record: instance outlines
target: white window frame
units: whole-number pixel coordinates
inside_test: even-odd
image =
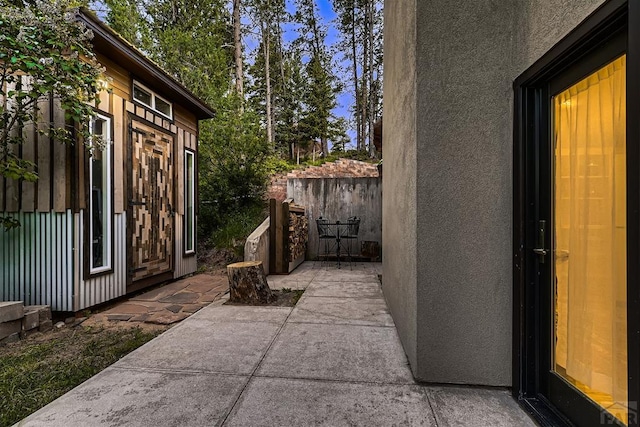
[[[196,217],[195,212],[196,208],[195,203],[195,187],[196,183],[195,176],[195,152],[187,150],[185,150],[184,165],[185,192],[184,205],[184,233],[185,245],[184,243],[185,254],[195,254],[195,249]],[[191,241],[188,240],[188,228],[189,223],[188,219],[188,215],[191,215]],[[191,183],[188,191],[186,191],[187,183],[190,179]],[[192,206],[191,212],[188,211],[189,202],[191,202]],[[188,166],[190,156],[191,158],[191,170]]]
[[[173,120],[173,104],[165,98],[159,95],[154,91],[150,89],[146,86],[135,80],[133,80],[133,85],[135,89],[136,86],[140,89],[150,94],[151,96],[151,100],[152,106],[136,98],[135,97],[135,92],[136,91],[132,90],[132,97],[134,101],[143,105],[154,111],[156,113],[170,120]],[[157,98],[168,104],[170,109],[170,114],[168,115],[160,111],[156,107],[156,98]]]
[[[103,273],[112,269],[112,189],[111,146],[112,142],[111,133],[111,118],[96,113],[96,117],[90,120],[90,125],[89,130],[93,133],[95,119],[99,119],[105,121],[102,138],[103,138],[103,154],[102,158],[103,166],[103,187],[104,191],[102,195],[103,201],[103,216],[104,220],[103,229],[103,265],[94,267],[93,245],[94,239],[94,233],[92,217],[94,203],[93,180],[93,163],[90,157],[89,166],[89,207],[87,210],[89,234],[89,260],[90,274]],[[91,148],[92,151],[97,148]]]

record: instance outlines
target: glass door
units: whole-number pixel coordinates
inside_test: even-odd
[[[601,410],[599,422],[627,425],[629,415],[627,385],[627,299],[626,138],[626,56],[622,55],[569,87],[551,95],[552,163],[551,234],[552,243],[549,263],[552,315],[550,396],[561,400],[569,393],[578,394]]]
[[[514,396],[543,425],[592,426],[612,425],[639,427],[638,404],[640,397],[640,222],[640,78],[640,23],[640,3],[609,0],[515,80],[514,168]]]
[[[550,147],[539,157],[538,236],[534,253],[538,256],[539,284],[542,295],[544,320],[540,338],[544,352],[542,376],[546,397],[578,425],[628,425],[629,412],[627,382],[627,286],[626,91],[626,56],[622,55],[568,86],[565,79],[559,84],[551,82],[548,96],[550,119]]]

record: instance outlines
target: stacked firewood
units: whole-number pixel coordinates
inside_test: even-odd
[[[304,257],[306,252],[308,239],[308,218],[303,214],[291,212],[289,214],[289,262],[293,262],[300,257]]]

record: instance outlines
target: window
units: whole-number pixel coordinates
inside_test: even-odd
[[[98,115],[90,123],[90,129],[93,136],[91,154],[89,165],[90,189],[89,202],[90,273],[98,273],[109,270],[111,266],[111,213],[112,209],[111,202],[111,164],[110,160],[111,152],[111,122],[109,118]]]
[[[194,160],[195,156],[193,152],[189,151],[185,151],[185,253],[195,253],[195,175]]]
[[[173,119],[172,112],[172,104],[138,82],[133,82],[133,99],[138,102],[160,114],[170,119]]]

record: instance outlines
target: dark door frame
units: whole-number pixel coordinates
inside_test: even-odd
[[[539,131],[550,126],[547,107],[542,107],[549,94],[549,83],[565,73],[573,74],[579,63],[592,56],[589,60],[598,61],[598,52],[607,50],[617,35],[626,41],[627,67],[627,183],[627,297],[628,361],[637,361],[628,365],[628,390],[630,406],[640,401],[640,145],[640,2],[636,0],[608,0],[526,71],[514,82],[513,225],[513,326],[513,395],[543,426],[572,425],[563,411],[574,412],[571,416],[578,425],[589,425],[589,420],[601,413],[597,405],[567,400],[562,410],[551,404],[546,395],[549,386],[544,382],[545,364],[541,363],[549,352],[549,343],[540,342],[541,329],[550,324],[550,313],[544,311],[544,292],[537,287],[536,262],[532,250],[536,242],[534,223],[537,217],[534,201],[531,196],[536,193],[538,182],[535,160],[549,135]],[[636,412],[628,425],[639,426]],[[545,240],[551,242],[549,229]]]

